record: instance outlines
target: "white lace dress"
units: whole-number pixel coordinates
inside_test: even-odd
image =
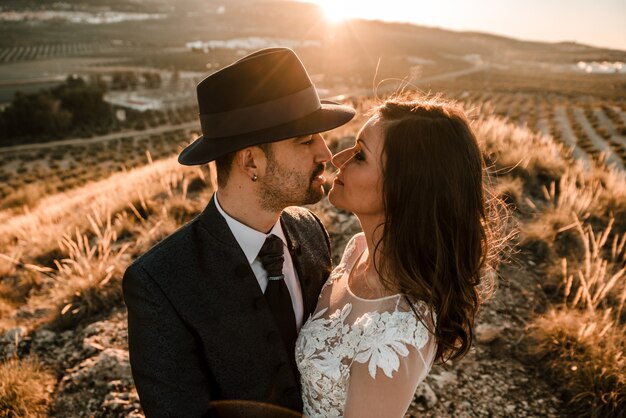
[[[366,246],[365,236],[361,233],[354,236],[347,246],[340,264],[334,270],[322,290],[315,312],[302,327],[296,345],[296,360],[301,374],[302,392],[305,415],[311,418],[352,417],[403,417],[410,404],[418,384],[425,378],[431,368],[436,350],[434,339],[422,321],[418,321],[405,298],[399,295],[375,299],[363,299],[353,294],[348,285],[348,278],[351,270]],[[428,306],[423,301],[412,306],[428,325],[432,324]]]

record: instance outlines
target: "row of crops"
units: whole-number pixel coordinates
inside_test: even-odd
[[[58,57],[87,55],[97,53],[108,52],[116,47],[109,42],[91,42],[89,43],[73,43],[45,44],[35,45],[6,47],[0,48],[0,63],[6,63],[28,61]]]
[[[604,153],[608,164],[616,164],[622,168],[626,167],[626,103],[615,101],[607,101],[584,96],[573,98],[564,95],[550,94],[504,93],[476,92],[472,93],[462,93],[457,96],[476,112],[492,111],[522,126],[526,126],[535,131],[550,135],[569,148],[573,148],[575,157],[598,159]]]

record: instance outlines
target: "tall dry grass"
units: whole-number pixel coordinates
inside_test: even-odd
[[[177,187],[187,178],[196,177],[205,177],[200,168],[188,168],[178,164],[175,156],[154,162],[148,153],[146,165],[126,172],[115,173],[105,180],[94,182],[73,190],[46,197],[40,200],[25,213],[17,216],[8,216],[0,211],[0,219],[4,217],[4,221],[0,225],[0,253],[6,254],[12,252],[21,251],[23,257],[36,258],[55,249],[60,238],[68,231],[77,227],[82,230],[90,225],[85,215],[96,211],[101,218],[109,212],[116,213],[127,208],[130,202],[135,202],[147,196],[155,196]]]
[[[207,194],[211,191],[203,170],[199,168],[186,168],[177,163],[175,157],[153,163],[148,155],[149,163],[144,167],[113,175],[107,179],[80,188],[73,191],[45,198],[27,213],[11,218],[0,226],[0,269],[3,279],[0,285],[0,308],[4,314],[0,322],[0,330],[15,326],[17,322],[10,313],[21,305],[27,305],[31,311],[48,312],[49,316],[41,315],[32,325],[45,321],[62,328],[72,327],[83,319],[121,305],[122,301],[119,280],[131,259],[199,213],[206,201],[201,198],[189,198],[189,192]]]
[[[597,161],[591,164],[574,161],[570,152],[548,136],[539,135],[495,117],[487,116],[476,121],[474,127],[487,160],[501,178],[495,188],[516,206],[521,231],[520,242],[522,249],[520,257],[532,257],[541,262],[539,269],[547,291],[555,281],[552,298],[556,302],[546,314],[536,317],[528,327],[529,350],[567,400],[570,413],[577,416],[602,417],[622,417],[626,408],[626,314],[624,310],[626,293],[626,172]]]
[[[563,290],[562,303],[534,322],[529,329],[533,342],[531,353],[545,361],[551,377],[560,383],[559,389],[565,393],[572,411],[582,417],[617,417],[622,415],[626,409],[626,323],[623,310],[626,299],[626,233],[612,234],[613,221],[603,230],[595,233],[590,225],[585,225],[576,219],[575,228],[584,246],[582,259],[574,260],[574,267],[568,266],[567,258],[562,260]]]
[[[117,244],[117,232],[113,227],[110,214],[104,221],[97,214],[86,216],[91,225],[92,240],[88,234],[83,234],[77,229],[73,235],[65,234],[60,242],[60,247],[67,257],[60,260],[55,260],[56,269],[48,268],[46,272],[50,274],[54,281],[52,288],[44,296],[46,300],[53,301],[57,306],[55,322],[60,328],[70,328],[74,326],[83,318],[96,314],[104,313],[121,304],[122,298],[121,290],[119,281],[130,260],[127,250],[132,243],[128,242],[121,244]]]
[[[204,169],[182,167],[174,157],[153,163],[148,153],[148,164],[143,167],[112,175],[108,179],[93,183],[69,192],[44,198],[23,214],[12,216],[6,212],[0,214],[0,268],[0,333],[11,327],[20,326],[29,331],[40,326],[62,329],[72,329],[122,306],[121,279],[124,271],[134,256],[143,252],[199,213],[205,205],[212,190]],[[56,380],[40,366],[36,359],[11,357],[0,362],[0,417],[44,417]],[[51,261],[41,265],[43,255],[48,255]]]

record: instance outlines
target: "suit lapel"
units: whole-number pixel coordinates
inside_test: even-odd
[[[159,270],[153,273],[168,277],[166,286],[170,288],[168,293],[177,299],[185,317],[190,323],[197,323],[199,329],[213,329],[216,318],[230,317],[234,321],[238,321],[240,325],[246,322],[253,323],[248,316],[252,311],[253,301],[263,295],[243,251],[237,243],[225,220],[219,213],[212,198],[205,209],[195,221],[196,228],[190,228],[188,243],[180,243],[176,253],[163,254]],[[260,315],[252,320],[264,321],[271,318]]]

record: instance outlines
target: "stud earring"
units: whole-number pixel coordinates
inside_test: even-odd
[[[253,182],[256,182],[258,178],[256,174],[254,174],[251,179]]]

